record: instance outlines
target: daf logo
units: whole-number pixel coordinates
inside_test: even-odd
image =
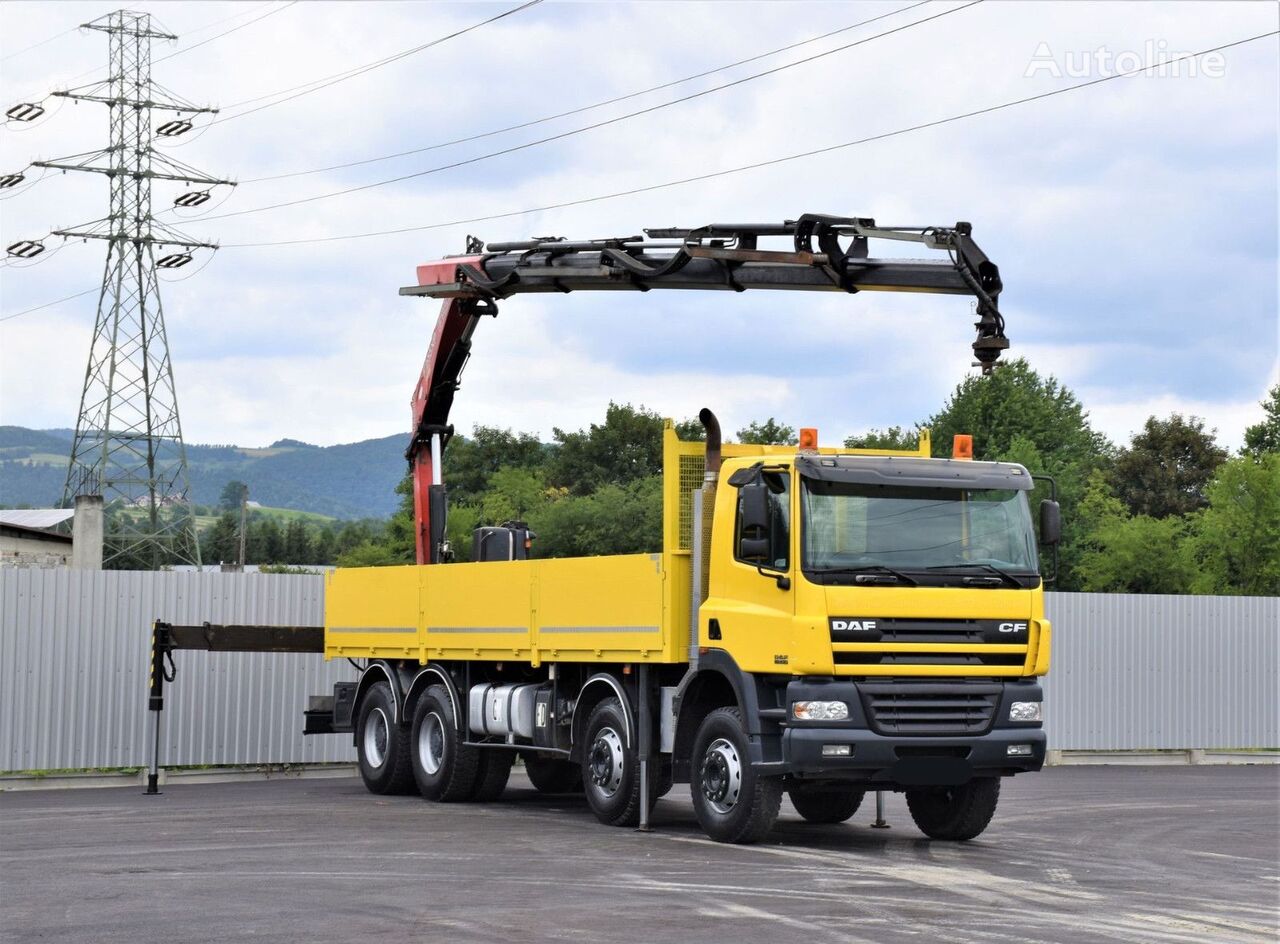
[[[1003,622],[998,624],[998,631],[1001,633],[1017,633],[1027,631],[1027,622]]]
[[[831,628],[835,631],[875,631],[877,628],[877,620],[849,620],[833,619],[831,622]]]

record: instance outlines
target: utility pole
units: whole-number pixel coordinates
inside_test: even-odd
[[[241,492],[238,559],[240,572],[243,572],[246,562],[247,522],[247,506],[249,490],[247,484],[242,483]]]
[[[217,245],[192,240],[152,216],[151,187],[153,179],[209,186],[233,183],[216,179],[154,150],[152,113],[168,112],[176,114],[153,131],[170,138],[193,128],[187,117],[217,111],[184,101],[155,85],[151,77],[151,40],[177,38],[152,28],[150,14],[120,10],[83,26],[109,34],[111,72],[105,80],[53,95],[80,101],[102,103],[110,109],[110,147],[53,161],[33,162],[33,166],[107,175],[111,187],[109,216],[78,228],[53,231],[64,238],[98,239],[107,241],[106,264],[64,492],[65,503],[82,494],[101,494],[114,526],[107,531],[104,550],[105,566],[158,567],[168,563],[201,563],[196,524],[190,508],[188,469],[156,270],[177,268],[191,261],[191,249],[216,249]],[[155,248],[177,250],[156,259]],[[193,206],[204,191],[178,199],[193,198]]]

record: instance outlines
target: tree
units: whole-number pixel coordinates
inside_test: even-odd
[[[1034,474],[1048,474],[1056,479],[1063,515],[1063,536],[1060,551],[1059,589],[1079,589],[1074,570],[1085,530],[1074,514],[1091,471],[1108,466],[1113,449],[1104,436],[1090,428],[1088,417],[1077,397],[1053,377],[1042,378],[1023,358],[1015,359],[987,376],[970,376],[958,385],[940,412],[921,425],[931,428],[935,456],[950,456],[955,433],[972,434],[976,460],[1036,461],[1026,466]]]
[[[870,429],[866,433],[845,438],[844,447],[851,449],[885,449],[899,451],[914,451],[918,448],[920,431],[919,427],[908,430],[900,426],[895,426],[884,429]]]
[[[236,513],[228,511],[220,515],[214,525],[205,532],[201,544],[201,558],[207,564],[238,561],[239,533],[239,520]]]
[[[307,564],[314,563],[314,547],[307,525],[300,519],[295,518],[288,523],[284,535],[284,562],[290,564]]]
[[[548,448],[533,435],[526,433],[514,433],[510,430],[477,425],[471,437],[454,436],[445,451],[444,462],[447,473],[447,483],[451,501],[468,501],[481,495],[485,490],[492,475],[504,468],[534,469],[542,467],[547,461]]]
[[[1160,518],[1185,515],[1206,505],[1204,491],[1218,466],[1227,458],[1227,451],[1215,443],[1214,432],[1204,430],[1204,420],[1193,416],[1186,419],[1174,412],[1166,421],[1152,416],[1146,420],[1143,431],[1133,436],[1130,446],[1118,454],[1113,469],[1116,492],[1132,514]]]
[[[314,564],[335,564],[337,551],[335,534],[333,528],[327,525],[319,529],[315,537],[314,548]]]
[[[1266,453],[1256,458],[1246,456],[1229,460],[1220,467],[1214,480],[1206,490],[1208,506],[1194,518],[1192,550],[1198,569],[1195,591],[1203,593],[1236,593],[1273,596],[1280,595],[1280,453]]]
[[[737,431],[736,437],[738,442],[744,444],[767,445],[795,445],[798,441],[795,429],[790,426],[779,423],[772,416],[762,423],[756,421]]]
[[[1194,577],[1194,566],[1187,552],[1187,522],[1176,515],[1160,519],[1144,515],[1130,515],[1124,504],[1110,489],[1105,476],[1096,472],[1090,479],[1078,512],[1086,530],[1074,571],[1081,590],[1094,592],[1187,593]]]
[[[574,494],[586,496],[605,484],[624,484],[661,473],[663,419],[642,406],[638,408],[609,402],[604,424],[591,424],[588,430],[566,432],[556,427],[553,432],[558,448],[549,469],[549,484],[567,488]]]
[[[1105,437],[1090,427],[1087,414],[1075,395],[1054,377],[1041,377],[1024,358],[1018,358],[998,368],[990,375],[968,377],[958,385],[940,412],[923,424],[931,429],[935,456],[950,456],[954,434],[966,433],[973,436],[975,459],[991,459],[1005,453],[1015,438],[1022,438],[1034,444],[1043,457],[1060,457],[1065,461],[1090,461],[1109,454],[1111,448]]]
[[[284,536],[275,517],[255,515],[255,519],[250,524],[247,537],[247,563],[284,563]]]
[[[1265,416],[1262,421],[1247,428],[1244,437],[1244,451],[1256,456],[1268,453],[1280,453],[1280,383],[1271,388],[1267,397],[1261,403]]]
[[[541,477],[531,470],[519,468],[506,468],[498,471],[491,477],[489,490],[478,500],[482,521],[495,524],[511,520],[526,520],[547,502],[547,489]]]
[[[683,441],[692,442],[696,441],[700,442],[705,441],[706,431],[699,418],[691,418],[675,422],[674,430],[678,438]]]
[[[662,477],[656,475],[621,485],[608,483],[589,496],[568,495],[548,503],[535,515],[531,516],[530,525],[537,535],[534,547],[537,557],[585,556],[655,552],[662,549]]]
[[[243,497],[247,494],[248,486],[239,480],[227,481],[221,492],[218,505],[221,509],[234,511],[240,508]]]
[[[364,523],[348,523],[335,539],[337,564],[344,567],[390,565],[413,563],[416,559],[416,527],[414,509],[412,473],[406,473],[394,490],[400,497],[400,504],[397,510],[379,531],[375,532]]]

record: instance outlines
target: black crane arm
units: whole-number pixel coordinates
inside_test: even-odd
[[[401,295],[445,299],[413,400],[413,436],[406,453],[414,469],[419,563],[441,560],[444,503],[439,466],[441,453],[451,433],[448,416],[479,318],[497,313],[497,301],[520,294],[583,291],[718,290],[887,291],[966,295],[976,299],[976,340],[972,343],[977,365],[987,374],[1009,344],[997,302],[1002,288],[998,270],[972,239],[970,223],[960,222],[951,227],[881,227],[871,219],[809,214],[778,224],[714,224],[694,229],[666,228],[645,230],[645,235],[586,241],[546,238],[487,244],[468,238],[467,253],[417,267],[417,284],[399,289]],[[880,258],[869,255],[869,240],[914,242],[941,255],[927,259]],[[761,240],[778,241],[763,248]]]
[[[973,241],[970,224],[961,222],[952,227],[879,227],[873,220],[811,214],[780,224],[714,224],[694,229],[648,229],[643,236],[584,241],[544,238],[484,245],[473,240],[467,254],[418,267],[419,284],[400,289],[402,296],[500,300],[519,294],[580,291],[648,291],[652,289],[715,290],[890,291],[969,295],[977,300],[977,337],[973,346],[977,363],[988,372],[1008,345],[998,301],[1002,286],[997,268]],[[867,253],[870,239],[913,242],[946,255],[932,259],[877,258]],[[761,240],[785,239],[785,248],[761,248]]]

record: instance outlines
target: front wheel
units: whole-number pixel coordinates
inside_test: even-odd
[[[1000,789],[1000,778],[979,778],[957,787],[935,788],[905,791],[906,800],[909,811],[918,828],[932,839],[959,841],[969,840],[981,834],[989,824],[996,810]]]
[[[781,781],[777,778],[760,776],[750,765],[747,738],[738,708],[720,708],[710,713],[703,721],[694,740],[691,792],[696,816],[704,832],[711,838],[721,842],[743,844],[758,842],[770,831],[779,812],[782,793]]]
[[[629,731],[621,703],[615,696],[603,700],[595,707],[588,719],[582,759],[582,780],[588,804],[601,823],[617,826],[635,826],[639,823],[640,790],[637,751],[627,745]]]
[[[790,800],[799,815],[809,822],[821,824],[833,824],[845,822],[856,813],[864,798],[865,790],[829,783],[800,783],[792,786],[789,791]]]

